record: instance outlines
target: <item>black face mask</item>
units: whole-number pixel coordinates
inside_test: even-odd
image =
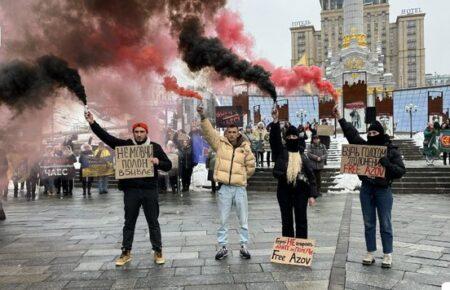
[[[385,145],[385,140],[386,142],[385,136],[381,134],[379,134],[375,136],[369,136],[367,137],[368,141],[368,144],[373,145]]]
[[[286,139],[286,147],[289,152],[298,152],[299,150],[299,143],[298,139]]]

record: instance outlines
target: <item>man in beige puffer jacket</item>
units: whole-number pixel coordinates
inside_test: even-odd
[[[241,247],[240,252],[240,256],[245,259],[251,258],[247,248],[248,238],[248,204],[246,187],[247,183],[247,179],[251,177],[255,171],[255,158],[251,150],[250,142],[243,138],[239,132],[237,126],[229,126],[226,130],[224,136],[221,136],[215,131],[210,122],[205,116],[203,107],[199,106],[197,110],[201,118],[201,127],[205,138],[212,148],[216,153],[216,159],[214,171],[214,180],[221,184],[217,199],[220,221],[220,225],[217,233],[217,237],[220,248],[215,257],[217,260],[221,260],[228,256],[228,220],[233,203],[235,204],[240,226],[239,230]]]

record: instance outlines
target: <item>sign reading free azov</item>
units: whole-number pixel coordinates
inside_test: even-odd
[[[115,174],[116,179],[128,179],[137,178],[154,177],[154,167],[152,162],[153,154],[153,149],[152,145],[139,145],[137,146],[119,146],[115,148],[116,167]]]

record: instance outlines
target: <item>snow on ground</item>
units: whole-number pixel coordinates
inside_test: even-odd
[[[210,181],[207,179],[208,171],[206,168],[205,164],[201,163],[194,167],[194,168],[191,181],[191,185],[195,188],[196,192],[197,191],[204,189],[202,187],[207,185],[210,186]]]
[[[361,185],[361,181],[359,179],[357,175],[349,174],[340,174],[336,176],[334,180],[337,184],[334,185],[329,188],[332,188],[341,189],[341,192],[344,192],[353,191],[358,187]]]
[[[420,146],[418,147],[423,148],[423,144],[424,138],[423,132],[420,132],[413,135],[413,141],[415,142],[416,146]]]

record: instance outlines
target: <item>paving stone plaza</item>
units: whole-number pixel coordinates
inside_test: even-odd
[[[309,235],[317,244],[311,268],[282,265],[270,263],[270,255],[275,237],[282,235],[279,209],[274,192],[249,192],[250,261],[239,258],[239,240],[237,232],[237,219],[232,215],[230,228],[231,256],[222,261],[215,261],[217,220],[216,197],[207,191],[193,192],[182,197],[170,194],[160,194],[161,209],[160,220],[163,236],[163,245],[167,263],[161,267],[154,264],[144,215],[141,211],[136,229],[132,262],[122,268],[116,268],[114,261],[120,254],[123,220],[123,194],[116,190],[101,196],[94,194],[90,199],[83,199],[78,189],[73,197],[64,199],[44,198],[28,203],[24,197],[10,198],[4,204],[8,219],[0,223],[0,289],[235,289],[424,289],[439,289],[442,283],[450,280],[450,220],[449,207],[450,195],[401,194],[395,195],[393,215],[394,231],[394,260],[392,269],[381,269],[382,252],[378,251],[376,264],[368,267],[361,264],[365,249],[361,211],[357,193],[325,194],[309,212]]]

